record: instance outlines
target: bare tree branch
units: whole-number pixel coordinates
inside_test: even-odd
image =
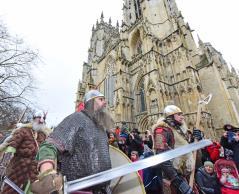
[[[29,97],[35,89],[34,84],[34,80],[32,70],[34,66],[36,66],[39,61],[38,52],[35,51],[26,47],[23,40],[12,36],[8,32],[6,26],[0,20],[0,130],[2,127],[2,125],[7,125],[5,119],[12,118],[9,120],[14,120],[14,118],[20,118],[16,115],[18,115],[26,105],[31,103]]]

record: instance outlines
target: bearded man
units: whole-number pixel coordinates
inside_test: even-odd
[[[164,110],[164,118],[160,118],[157,123],[153,127],[154,145],[155,151],[156,149],[156,154],[164,152],[168,150],[188,144],[186,134],[187,129],[183,127],[184,123],[184,118],[181,109],[174,105],[167,105]],[[192,153],[182,156],[171,161],[167,161],[158,165],[160,174],[162,170],[165,176],[170,180],[173,186],[179,193],[186,194],[191,194],[193,193],[192,189],[185,180],[180,174],[183,174],[185,170],[189,172],[192,171],[193,166],[193,157]],[[184,169],[181,168],[184,167]]]
[[[27,124],[23,124],[18,128],[14,129],[11,135],[7,138],[3,144],[5,145],[3,156],[0,163],[0,175],[2,179],[5,175],[23,190],[27,193],[30,184],[36,180],[38,175],[37,168],[37,162],[35,159],[37,153],[40,145],[46,138],[49,133],[49,129],[47,129],[45,122],[45,118],[46,114],[41,111],[39,111],[34,114],[32,122]],[[4,185],[3,189],[1,193],[6,194],[18,194],[14,189],[7,185]]]
[[[109,152],[108,138],[106,131],[108,129],[112,129],[114,123],[110,116],[105,112],[106,102],[103,94],[96,90],[91,90],[85,94],[84,101],[84,110],[79,112],[75,112],[67,117],[58,125],[47,139],[46,142],[41,145],[38,155],[39,164],[38,164],[40,173],[39,180],[32,185],[32,192],[35,194],[50,193],[56,191],[61,191],[62,187],[62,176],[56,172],[56,169],[60,169],[61,174],[65,176],[68,181],[70,181],[101,172],[111,168],[111,164]],[[109,194],[111,193],[108,182],[85,189],[84,192],[96,194]]]

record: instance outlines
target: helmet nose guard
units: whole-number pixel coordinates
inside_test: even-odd
[[[100,92],[97,90],[91,90],[85,94],[84,99],[84,103],[88,102],[88,101],[97,97],[104,97],[104,95]]]
[[[42,111],[36,111],[33,116],[33,119],[37,118],[41,118],[40,121],[40,122],[44,122],[46,118],[46,113],[45,113]]]

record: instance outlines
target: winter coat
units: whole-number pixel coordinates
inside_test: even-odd
[[[153,147],[153,140],[152,135],[150,135],[147,137],[149,138],[144,140],[144,144],[147,144],[150,149],[154,148]]]
[[[228,139],[223,136],[222,135],[220,144],[225,148],[229,149],[233,151],[233,160],[236,164],[237,166],[238,171],[239,169],[239,142],[233,141],[230,143],[229,144]]]
[[[206,147],[206,151],[207,151],[210,157],[210,160],[213,162],[215,162],[219,159],[220,155],[220,151],[221,145],[219,143],[215,142],[214,141],[212,145]]]
[[[128,155],[130,158],[131,151],[137,151],[140,157],[142,155],[144,150],[143,143],[143,142],[140,136],[138,135],[134,135],[134,139],[133,140],[130,134],[126,140],[126,144],[128,147]]]
[[[220,187],[217,178],[216,174],[214,173],[211,175],[206,172],[204,166],[203,166],[199,168],[196,174],[195,180],[196,178],[196,183],[198,184],[200,191],[204,192],[206,194],[220,194]]]

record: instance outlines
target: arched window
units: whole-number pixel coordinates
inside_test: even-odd
[[[136,30],[132,36],[131,43],[130,43],[132,50],[133,57],[134,56],[136,56],[143,53],[142,42],[139,30]]]
[[[136,19],[139,19],[141,17],[142,13],[141,14],[140,0],[134,0],[134,5],[135,9]]]
[[[141,54],[142,54],[142,43],[140,39],[139,38],[136,44],[136,55]]]
[[[115,78],[113,74],[114,66],[115,68],[115,63],[113,59],[110,59],[107,64],[108,64],[107,66],[106,73],[106,77],[104,83],[104,92],[106,100],[107,101],[109,106],[113,106],[114,98],[115,82]]]
[[[140,112],[142,112],[146,111],[145,96],[144,83],[142,80],[139,86],[141,87],[139,87],[140,101]]]

